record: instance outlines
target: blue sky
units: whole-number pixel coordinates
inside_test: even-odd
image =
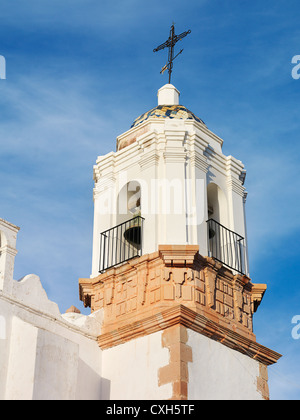
[[[93,214],[92,190],[93,184],[92,169],[97,157],[115,149],[116,137],[128,129],[136,117],[157,105],[157,89],[167,82],[167,75],[159,73],[167,58],[166,52],[153,53],[153,48],[166,40],[173,21],[178,34],[190,28],[192,32],[182,43],[185,52],[176,60],[172,82],[181,91],[181,102],[203,120],[211,130],[224,139],[223,152],[242,160],[247,170],[246,188],[248,192],[247,213],[251,278],[256,283],[268,283],[268,290],[253,322],[258,342],[284,355],[280,362],[269,370],[271,399],[300,399],[300,341],[291,337],[293,316],[300,314],[299,260],[300,208],[299,162],[300,148],[300,81],[292,78],[292,57],[300,53],[299,0],[265,0],[191,0],[187,1],[96,0],[1,0],[0,51],[7,61],[7,79],[0,82],[0,217],[20,226],[15,272],[16,280],[31,272],[39,275],[50,299],[57,302],[62,313],[73,304],[84,311],[78,296],[78,278],[90,276]]]

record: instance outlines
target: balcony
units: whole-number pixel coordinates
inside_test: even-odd
[[[108,269],[119,265],[134,258],[142,256],[143,230],[144,218],[138,216],[125,222],[105,231],[100,234],[100,251],[99,272],[102,273]],[[234,271],[244,275],[248,275],[245,239],[240,235],[232,231],[213,219],[207,220],[208,232],[208,246],[209,256],[220,262],[225,266]]]
[[[99,272],[102,273],[106,270],[142,255],[143,231],[144,218],[138,216],[132,219],[103,232],[100,235],[100,253]]]
[[[245,239],[238,234],[230,230],[213,219],[209,219],[207,222],[208,226],[208,244],[209,256],[217,260],[230,269],[244,275],[248,275],[247,270],[248,272],[247,264]]]

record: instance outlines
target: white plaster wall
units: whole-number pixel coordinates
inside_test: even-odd
[[[249,357],[227,347],[200,334],[188,329],[188,345],[192,347],[193,357],[193,362],[189,364],[189,377],[188,392],[189,400],[263,400],[262,396],[257,390],[257,379],[259,375],[259,363]]]
[[[0,342],[0,400],[94,400],[101,400],[101,352],[96,339],[100,331],[101,313],[97,321],[97,314],[89,316],[74,314],[61,315],[56,304],[50,302],[37,276],[28,276],[20,282],[13,281],[11,296],[0,291],[0,317],[1,321]]]
[[[169,384],[158,387],[158,369],[169,364],[169,350],[162,347],[162,331],[159,332],[130,341],[126,343],[103,351],[102,356],[102,375],[104,379],[102,395],[102,399],[133,400],[162,400],[172,398],[172,385]]]
[[[7,338],[10,333],[11,316],[7,314],[2,301],[1,300],[1,293],[0,295],[0,315],[1,323],[0,346],[0,400],[4,400],[6,385],[7,371],[9,352],[9,348],[10,340]]]
[[[35,368],[33,398],[36,400],[47,400],[51,394],[51,400],[74,400],[76,395],[77,377],[79,358],[79,344],[64,337],[58,335],[51,332],[39,329],[38,334]]]
[[[6,360],[3,361],[7,367],[7,378],[4,390],[4,399],[11,400],[31,400],[33,396],[35,366],[36,352],[38,329],[32,325],[25,322],[16,317],[13,317],[11,329],[10,333],[7,337],[9,347],[9,354],[7,354]]]

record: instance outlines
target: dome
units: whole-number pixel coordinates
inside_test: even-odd
[[[139,125],[150,118],[167,118],[174,119],[193,120],[205,125],[203,121],[185,107],[181,105],[158,105],[158,106],[147,112],[138,117],[132,124],[131,128],[135,127]]]

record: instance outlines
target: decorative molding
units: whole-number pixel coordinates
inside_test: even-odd
[[[155,151],[151,150],[151,151],[144,153],[144,154],[140,159],[139,163],[141,170],[145,170],[145,169],[153,167],[158,166],[158,165],[160,158],[159,153]]]
[[[252,290],[253,304],[253,312],[256,312],[261,302],[266,291],[267,287],[265,284],[253,284]]]
[[[183,267],[192,266],[194,262],[196,254],[198,253],[199,247],[198,245],[159,245],[159,254],[166,266],[178,267],[182,266]]]
[[[187,132],[184,130],[180,130],[176,128],[172,129],[173,128],[166,128],[164,131],[167,143],[172,142],[172,143],[177,142],[181,142],[181,145],[178,145],[178,147],[182,146],[184,141],[186,137]]]
[[[5,255],[5,254],[14,257],[18,254],[18,251],[14,248],[8,245],[4,245],[4,246],[0,248],[0,254]]]
[[[239,160],[230,155],[226,157],[225,156],[226,164],[226,168],[228,172],[228,173],[232,173],[236,175],[239,178],[241,175],[244,169],[244,167],[243,163]]]
[[[217,142],[220,146],[222,149],[223,143],[225,141],[218,136],[210,130],[204,125],[195,121],[190,121],[189,120],[185,121],[185,123],[186,126],[191,126],[201,133],[202,133],[208,137],[208,139],[211,139]]]
[[[195,151],[191,151],[189,157],[191,165],[201,170],[205,173],[209,172],[208,171],[209,165],[207,161],[207,158],[203,155],[201,155]]]
[[[252,358],[267,366],[275,363],[280,359],[281,355],[225,327],[190,309],[183,305],[177,305],[159,313],[143,318],[124,326],[99,336],[98,339],[99,346],[103,349],[111,348],[117,345],[123,344],[131,340],[163,330],[164,334],[171,328],[181,326],[192,330],[223,344],[228,347]]]
[[[212,145],[208,145],[208,146],[204,152],[204,155],[207,159],[208,165],[210,166],[221,173],[225,176],[227,175],[226,166],[226,156],[215,151],[211,146]]]
[[[2,226],[2,228],[8,228],[8,229],[17,233],[20,229],[21,228],[9,222],[2,218],[0,218],[0,230]]]
[[[215,339],[232,348],[271,364],[271,359],[265,355],[269,351],[273,355],[272,351],[264,350],[256,341],[252,321],[253,314],[263,296],[262,290],[266,288],[260,285],[256,287],[247,276],[236,275],[212,258],[200,256],[197,245],[164,245],[159,247],[159,251],[129,261],[118,267],[110,269],[93,279],[79,279],[80,298],[86,306],[91,306],[92,312],[103,309],[103,322],[98,344],[104,349],[150,333],[168,328],[179,323],[200,333]]]
[[[242,197],[244,200],[244,197],[245,187],[243,187],[241,181],[238,179],[229,176],[227,180],[227,186],[228,190],[230,190],[236,193]]]

